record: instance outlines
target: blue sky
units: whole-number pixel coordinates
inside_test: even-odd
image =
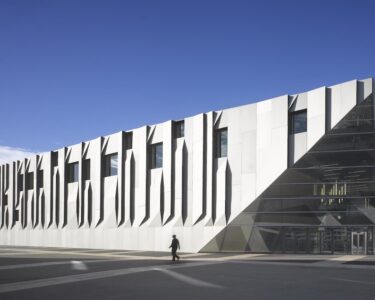
[[[47,151],[119,131],[193,115],[202,112],[235,106],[281,95],[301,92],[321,86],[374,76],[375,64],[374,12],[375,2],[358,0],[292,1],[218,1],[193,0],[149,1],[78,0],[72,1],[0,0],[0,145],[9,149],[18,148],[30,151]]]

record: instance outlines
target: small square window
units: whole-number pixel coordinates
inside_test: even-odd
[[[218,158],[223,157],[227,157],[228,136],[228,133],[227,128],[224,128],[216,130],[216,150],[217,156]]]
[[[34,187],[34,172],[28,172],[30,173],[26,173],[26,190],[32,190]]]
[[[104,156],[104,177],[113,176],[117,175],[118,173],[118,155],[116,152],[115,154],[111,154],[107,155]]]
[[[184,137],[184,121],[179,121],[174,123],[174,136],[175,138],[179,138]]]
[[[75,163],[71,163],[67,164],[66,175],[67,173],[67,183],[69,183],[78,182],[79,178],[79,166],[78,162],[73,162]]]
[[[298,111],[292,112],[289,114],[289,134],[295,134],[308,131],[307,130],[307,110],[302,110]]]
[[[133,133],[134,132],[126,132],[125,135],[125,150],[127,150],[132,149]]]
[[[154,144],[150,145],[150,153],[149,151],[150,159],[150,167],[151,169],[158,168],[162,168],[163,164],[163,144],[161,143],[156,143],[158,144]]]

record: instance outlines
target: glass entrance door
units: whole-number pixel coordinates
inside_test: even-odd
[[[365,232],[352,232],[352,254],[355,255],[363,255],[367,253],[366,244],[367,246],[367,233]]]

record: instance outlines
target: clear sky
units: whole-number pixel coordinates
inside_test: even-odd
[[[21,148],[30,151],[48,151],[115,132],[189,116],[202,112],[226,108],[286,94],[292,94],[353,79],[359,79],[375,76],[375,1],[354,0],[294,1],[180,0],[88,1],[76,0],[72,1],[0,0],[0,145],[5,149]]]

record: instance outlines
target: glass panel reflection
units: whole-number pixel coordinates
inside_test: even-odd
[[[235,226],[242,229],[236,231],[236,235],[246,239],[244,232],[248,233],[248,238],[240,243],[247,246],[246,251],[296,253],[329,254],[350,254],[352,250],[352,233],[357,231],[365,233],[354,242],[353,247],[358,247],[359,243],[366,253],[373,253],[373,236],[375,216],[375,140],[373,100],[371,96],[352,110],[307,153],[294,165],[288,169],[272,184],[227,227],[214,241],[215,245],[221,245],[223,252],[227,249],[231,251],[236,250],[224,243],[221,236],[225,236],[225,240],[230,241],[230,227]]]

